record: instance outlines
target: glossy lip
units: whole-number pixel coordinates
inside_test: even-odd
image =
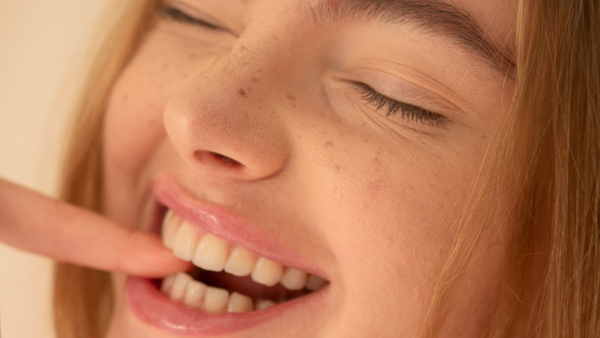
[[[147,324],[172,334],[183,336],[214,336],[231,334],[255,327],[268,321],[274,320],[288,313],[288,318],[293,318],[293,312],[302,311],[315,314],[320,312],[315,309],[321,309],[329,290],[329,286],[305,296],[262,310],[245,313],[233,313],[207,314],[198,309],[192,309],[179,302],[172,301],[153,284],[152,280],[129,276],[125,288],[125,297],[129,308],[138,319]]]
[[[330,278],[316,265],[292,249],[272,234],[265,231],[258,226],[240,218],[222,207],[202,201],[191,195],[176,183],[164,176],[157,176],[153,183],[152,190],[157,201],[188,221],[193,225],[199,228],[200,232],[209,232],[230,242],[240,245],[258,255],[270,259],[283,265],[301,270],[318,276],[331,282]]]
[[[331,284],[319,290],[306,295],[263,310],[239,314],[235,313],[207,314],[200,310],[190,308],[180,302],[174,301],[160,291],[158,286],[152,280],[129,276],[125,286],[125,295],[127,306],[139,320],[149,325],[173,334],[185,336],[225,335],[249,329],[284,316],[294,316],[293,312],[317,313],[324,308],[331,290]],[[289,267],[293,267],[329,280],[319,268],[270,234],[219,206],[201,201],[190,194],[166,176],[156,176],[152,186],[153,195],[157,202],[170,209],[200,229],[242,246],[258,255],[265,257]],[[163,214],[155,210],[161,206],[155,205],[152,212],[155,215]]]

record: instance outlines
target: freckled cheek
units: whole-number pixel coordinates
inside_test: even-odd
[[[461,198],[459,178],[449,174],[443,175],[435,168],[441,164],[433,161],[428,165],[418,165],[410,161],[406,153],[389,154],[374,147],[345,158],[332,158],[342,169],[336,172],[338,180],[346,183],[337,185],[333,195],[328,198],[329,210],[337,210],[337,219],[332,219],[331,242],[341,262],[349,270],[356,269],[372,272],[362,276],[355,287],[359,287],[365,283],[373,285],[380,283],[384,285],[392,280],[406,288],[412,288],[423,283],[434,267],[436,255],[444,251],[443,245],[451,225],[462,208],[459,202]],[[369,276],[379,276],[375,281]]]
[[[178,64],[177,59],[171,56],[157,53],[149,46],[145,46],[137,55],[121,75],[111,93],[105,121],[105,147],[107,154],[107,160],[111,161],[121,170],[125,170],[133,175],[137,174],[148,158],[155,150],[160,142],[166,138],[163,122],[164,109],[169,99],[185,86],[188,76],[191,72],[190,67],[181,62]]]
[[[110,99],[105,119],[104,139],[106,164],[114,166],[120,171],[135,174],[144,161],[164,136],[164,131],[162,119],[162,108],[165,104],[150,92],[141,88],[124,83],[124,85],[117,87]]]
[[[181,51],[173,46],[169,46],[155,37],[141,47],[131,62],[123,72],[117,81],[110,95],[105,125],[106,146],[117,152],[116,157],[123,155],[127,157],[137,154],[142,156],[151,150],[157,139],[165,136],[163,124],[163,113],[168,100],[186,86],[199,68],[199,64],[204,64],[205,60],[190,51]]]

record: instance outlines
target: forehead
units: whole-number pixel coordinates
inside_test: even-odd
[[[518,0],[447,0],[447,2],[453,4],[458,7],[463,8],[469,12],[478,23],[484,32],[499,45],[504,45],[511,50],[515,51],[516,42],[515,33],[517,16]]]

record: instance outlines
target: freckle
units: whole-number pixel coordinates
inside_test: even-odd
[[[294,101],[297,99],[292,95],[289,95],[288,93],[287,97],[289,100]]]
[[[189,58],[192,59],[196,58],[197,55],[194,53],[190,53]]]
[[[325,148],[329,148],[333,147],[334,143],[331,141],[327,141],[325,145]]]
[[[381,161],[379,157],[376,157],[372,158],[372,160],[373,164],[377,167],[381,167]]]
[[[372,160],[373,165],[377,168],[375,169],[380,169],[382,168],[381,155],[381,151],[377,151],[376,154],[376,155]]]
[[[367,138],[364,139],[365,143],[368,143],[369,142]]]
[[[255,83],[259,82],[258,78],[254,77],[251,77],[251,81],[254,83]]]
[[[382,187],[381,183],[373,181],[372,181],[368,183],[367,189],[367,193],[371,196],[378,195],[382,188]]]
[[[239,90],[239,94],[244,97],[246,97],[247,94],[246,93],[243,89],[240,88]]]
[[[339,172],[341,169],[341,167],[337,164],[334,163],[334,168],[336,172]]]

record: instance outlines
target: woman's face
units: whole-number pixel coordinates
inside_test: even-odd
[[[116,306],[108,337],[168,337],[182,335],[206,337],[416,337],[422,330],[442,266],[447,257],[474,182],[492,138],[506,116],[512,93],[512,81],[502,73],[510,67],[504,58],[513,50],[516,6],[511,0],[402,1],[384,0],[180,0],[167,3],[111,92],[104,128],[105,203],[108,216],[129,227],[160,233],[166,209],[173,211],[167,222],[171,244],[181,257],[197,254],[195,264],[229,272],[191,272],[194,277],[214,289],[205,292],[184,278],[172,278],[163,285],[115,274]],[[492,234],[485,238],[463,280],[442,333],[451,337],[481,337],[496,302],[500,263],[504,254],[506,226],[499,220]],[[308,291],[286,291],[302,287],[310,274],[327,281],[319,289],[314,276]],[[260,298],[282,303],[260,310],[267,303]],[[234,273],[252,277],[232,277]]]

